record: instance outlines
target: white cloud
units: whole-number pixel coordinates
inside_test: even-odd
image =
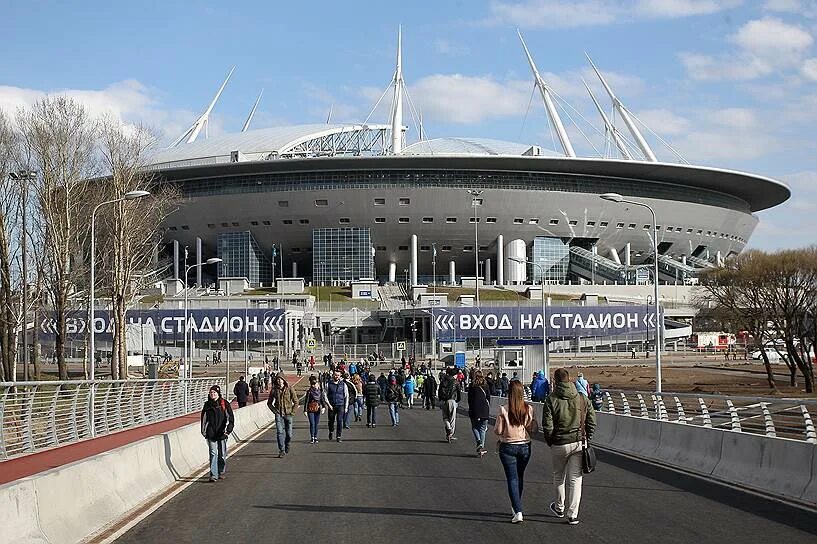
[[[767,17],[762,19],[750,21],[740,28],[730,39],[744,51],[762,58],[771,58],[779,61],[783,61],[792,56],[799,58],[806,52],[813,42],[812,36],[800,26],[788,24],[776,18]]]
[[[763,9],[767,11],[789,13],[796,14],[808,18],[812,18],[817,17],[817,0],[768,0],[764,2]]]
[[[662,109],[654,109],[650,110],[637,111],[637,117],[650,129],[663,137],[684,134],[689,129],[690,121],[668,110]]]
[[[736,45],[736,50],[715,56],[686,52],[682,53],[678,56],[691,78],[701,80],[750,80],[769,75],[776,72],[799,66],[814,41],[810,33],[800,26],[789,24],[775,18],[766,18],[749,21],[727,39]]]
[[[491,22],[510,24],[527,28],[569,28],[605,25],[623,21],[645,19],[669,19],[714,13],[728,9],[740,4],[742,0],[639,0],[633,4],[614,0],[528,0],[523,2],[494,1],[490,4]]]
[[[434,50],[439,54],[449,56],[462,56],[468,54],[470,50],[466,45],[454,43],[446,39],[439,39],[434,41]]]
[[[801,70],[804,76],[810,79],[810,80],[817,81],[817,58],[812,58],[805,60]]]
[[[82,104],[94,118],[109,115],[125,123],[141,123],[166,135],[176,136],[186,130],[196,117],[193,112],[186,110],[171,110],[162,108],[152,89],[133,79],[110,84],[101,90],[85,89],[59,89],[47,91],[10,86],[0,86],[0,108],[13,117],[19,108],[25,108],[49,94],[69,96]],[[209,130],[213,134],[221,132],[221,118],[212,115]]]
[[[757,119],[754,111],[744,108],[727,108],[714,111],[709,114],[709,118],[715,123],[728,128],[743,129],[749,129],[757,126]]]
[[[527,107],[532,83],[524,80],[499,81],[488,76],[467,76],[459,74],[437,74],[422,78],[410,87],[410,93],[426,119],[432,119],[436,122],[475,123],[485,120],[518,115],[523,115]]]

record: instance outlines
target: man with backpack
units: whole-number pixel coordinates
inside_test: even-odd
[[[441,381],[439,386],[438,397],[440,401],[446,437],[446,441],[450,443],[455,440],[454,436],[456,425],[456,415],[458,404],[461,399],[461,394],[458,382],[452,373],[446,372],[441,374]]]
[[[437,390],[437,382],[432,373],[430,373],[424,378],[421,390],[425,409],[428,410],[435,408],[435,398]]]
[[[256,374],[253,374],[249,384],[250,389],[253,399],[253,404],[258,403],[259,397],[260,387],[260,383],[258,378]]]

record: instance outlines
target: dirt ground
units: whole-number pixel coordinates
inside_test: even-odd
[[[764,366],[754,361],[731,361],[727,362],[712,360],[695,363],[684,363],[670,362],[662,364],[662,389],[666,392],[686,392],[710,394],[723,394],[757,396],[800,397],[817,397],[805,392],[802,377],[798,375],[798,387],[790,387],[788,368],[783,364],[773,366],[778,393],[775,395],[769,387]],[[642,361],[637,364],[576,364],[572,361],[562,360],[555,363],[568,369],[572,377],[581,371],[590,383],[600,383],[603,389],[615,389],[653,391],[655,386],[655,362]]]

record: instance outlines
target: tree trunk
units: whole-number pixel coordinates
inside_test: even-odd
[[[42,375],[41,374],[42,370],[41,365],[41,355],[40,357],[41,345],[39,335],[39,328],[38,326],[40,314],[39,309],[39,305],[34,306],[34,313],[33,320],[34,324],[33,329],[31,358],[34,368],[34,380],[41,380]]]
[[[65,300],[60,292],[55,298],[55,314],[56,324],[55,347],[57,358],[58,371],[60,380],[69,380],[67,364],[65,356],[65,349],[67,337],[66,313],[67,315]]]
[[[761,349],[761,355],[767,375],[767,379],[770,387],[774,393],[778,393],[771,364],[769,360],[768,355],[765,350]]]

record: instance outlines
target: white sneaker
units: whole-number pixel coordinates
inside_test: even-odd
[[[512,518],[511,523],[519,523],[523,522],[523,516],[522,512],[516,512]]]

